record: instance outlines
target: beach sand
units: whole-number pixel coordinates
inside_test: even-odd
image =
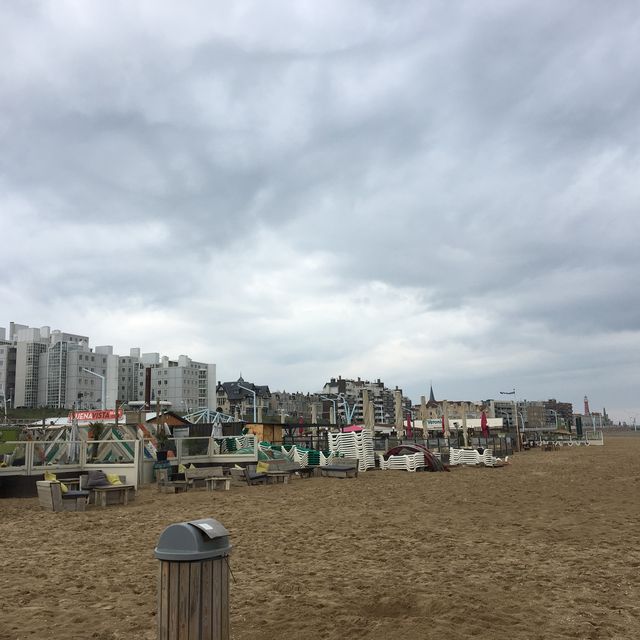
[[[328,478],[296,479],[286,486],[234,486],[230,492],[191,491],[186,494],[158,494],[154,488],[142,488],[133,504],[77,513],[45,513],[35,499],[0,500],[0,543],[3,549],[0,576],[0,639],[103,640],[155,638],[158,561],[152,555],[160,533],[171,523],[212,516],[230,529],[232,545],[231,627],[233,639],[344,639],[505,638],[512,639],[587,638],[640,638],[640,436],[609,437],[604,447],[567,448],[552,452],[534,450],[515,455],[507,468],[458,468],[449,473],[366,472],[354,480]]]

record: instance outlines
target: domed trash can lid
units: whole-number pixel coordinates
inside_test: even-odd
[[[221,523],[214,519],[208,518],[169,525],[161,534],[154,552],[155,557],[161,560],[177,562],[187,562],[220,557],[228,555],[232,547],[229,540],[229,532]]]

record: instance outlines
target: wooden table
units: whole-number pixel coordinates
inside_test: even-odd
[[[174,481],[169,481],[158,483],[158,491],[165,493],[172,493],[187,492],[189,487],[189,480],[172,480]]]
[[[118,498],[118,503],[125,505],[128,505],[128,494],[129,490],[135,488],[131,485],[111,485],[113,486],[93,487],[90,490],[95,492],[95,497],[96,505],[103,507],[107,507],[107,494],[115,494]]]
[[[286,471],[267,471],[265,475],[267,476],[267,482],[270,484],[281,482],[288,485],[290,473]]]
[[[206,488],[209,492],[217,489],[220,485],[224,485],[223,490],[228,491],[230,490],[231,482],[231,477],[223,477],[218,476],[212,477],[205,478]]]

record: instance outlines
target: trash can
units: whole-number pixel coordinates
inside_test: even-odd
[[[161,534],[154,554],[160,561],[158,592],[158,613],[157,640],[228,640],[230,635],[229,626],[229,569],[228,558],[231,548],[229,533],[221,523],[213,519],[201,519],[169,525]]]

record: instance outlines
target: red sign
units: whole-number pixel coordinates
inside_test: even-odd
[[[87,410],[83,411],[75,411],[75,418],[78,422],[90,422],[111,421],[115,421],[116,414],[114,410]],[[68,416],[68,423],[72,423],[74,417],[74,413],[72,411]],[[123,412],[121,408],[118,412],[118,418],[123,417]]]

